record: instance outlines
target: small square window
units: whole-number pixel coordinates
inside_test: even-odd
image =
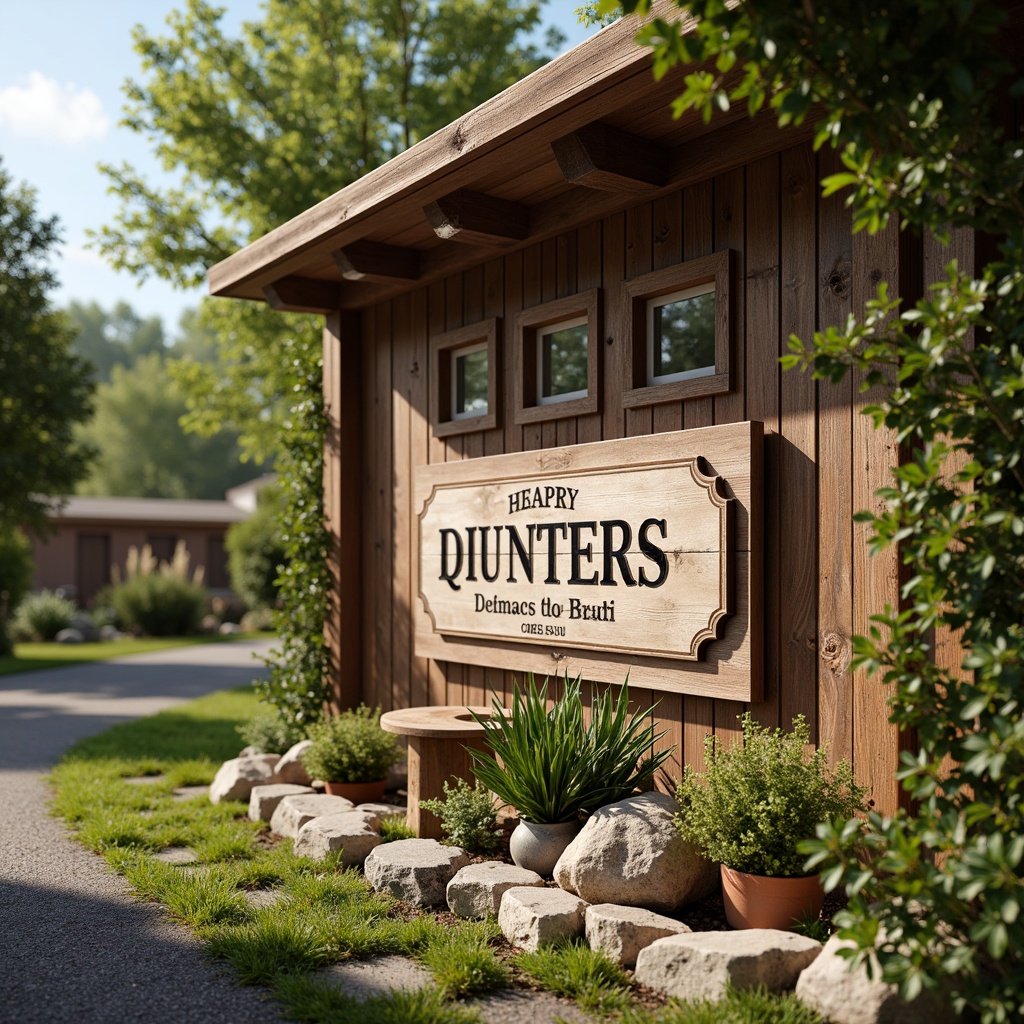
[[[499,319],[492,319],[459,328],[430,338],[430,372],[429,415],[434,436],[439,437],[495,428],[499,425],[500,365],[498,351]]]
[[[596,341],[600,336],[600,292],[596,289],[525,309],[516,315],[516,352],[513,396],[516,424],[525,424],[598,412],[599,407],[599,353],[596,349]]]
[[[588,392],[587,370],[588,366],[588,319],[584,316],[575,318],[538,330],[537,353],[537,379],[538,383],[537,402],[540,405],[586,397]]]
[[[626,408],[639,407],[727,392],[731,389],[730,353],[731,349],[731,303],[732,253],[727,250],[641,276],[624,283],[625,300],[632,320],[628,340],[632,348],[626,358],[623,403]]]
[[[486,415],[489,408],[488,386],[489,380],[488,370],[489,366],[487,345],[485,341],[480,343],[451,351],[450,359],[452,372],[452,383],[451,388],[452,400],[451,419],[456,420]]]
[[[705,284],[647,300],[648,384],[660,384],[706,376],[715,373],[715,284]]]

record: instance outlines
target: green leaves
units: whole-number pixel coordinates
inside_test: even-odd
[[[664,734],[656,732],[650,712],[629,714],[628,685],[624,684],[615,697],[607,688],[593,696],[589,727],[584,723],[581,681],[565,679],[562,696],[547,708],[548,680],[539,687],[531,674],[522,687],[514,687],[510,714],[506,715],[497,696],[492,701],[494,712],[487,718],[473,717],[485,727],[485,739],[493,754],[471,750],[476,778],[504,801],[515,807],[524,819],[541,825],[574,821],[581,814],[624,798],[650,780],[671,753],[671,748],[651,755],[652,745]]]

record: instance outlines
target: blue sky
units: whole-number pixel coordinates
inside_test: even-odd
[[[139,75],[139,61],[132,48],[131,28],[140,22],[152,32],[161,30],[170,11],[184,5],[184,0],[0,0],[0,158],[15,181],[26,181],[37,189],[37,209],[41,216],[59,215],[65,240],[56,266],[62,285],[53,298],[59,306],[73,299],[98,302],[106,308],[123,298],[142,315],[159,315],[172,335],[181,311],[197,303],[203,292],[181,292],[154,278],[139,286],[131,275],[116,272],[88,249],[86,231],[112,219],[116,207],[96,164],[130,162],[152,180],[160,180],[161,170],[150,155],[144,139],[119,126],[124,79]],[[548,0],[546,21],[559,27],[568,38],[566,48],[584,39],[589,31],[576,24],[574,10],[581,0]],[[229,30],[258,16],[260,0],[221,0]]]

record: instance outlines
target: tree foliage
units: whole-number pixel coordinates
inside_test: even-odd
[[[260,491],[256,510],[249,518],[231,526],[225,538],[225,546],[229,555],[229,573],[233,590],[249,609],[273,608],[277,599],[277,578],[284,559],[284,553],[279,534],[279,522],[281,502],[277,487],[269,486]]]
[[[115,265],[143,278],[153,273],[185,287],[202,283],[209,266],[312,206],[538,67],[546,58],[539,47],[521,41],[539,25],[541,0],[388,0],[371,6],[348,0],[267,0],[262,20],[245,24],[235,39],[221,25],[223,11],[204,0],[190,0],[183,10],[170,15],[167,34],[159,37],[136,28],[135,43],[145,77],[128,83],[124,124],[156,141],[156,155],[179,182],[175,187],[153,186],[128,165],[104,168],[122,207],[116,221],[97,233],[99,248]],[[218,337],[221,358],[213,365],[192,361],[174,371],[190,403],[189,427],[209,434],[225,426],[239,432],[247,452],[262,458],[275,448],[274,428],[288,412],[286,384],[277,354],[283,336],[302,338],[310,359],[316,359],[320,337],[313,317],[282,317],[262,308],[207,299],[201,316]]]
[[[65,317],[53,309],[47,296],[57,283],[48,262],[53,246],[60,240],[56,218],[41,219],[36,215],[34,191],[25,185],[16,185],[0,163],[0,528],[23,526],[44,531],[52,495],[68,495],[87,471],[91,449],[74,438],[74,426],[89,417],[93,387],[86,363],[71,351],[72,332]]]
[[[227,489],[252,477],[252,469],[241,462],[237,438],[227,431],[210,438],[185,433],[179,422],[186,412],[185,401],[174,381],[168,379],[164,356],[154,353],[140,357],[132,366],[114,364],[110,382],[98,385],[95,416],[79,433],[98,453],[88,478],[79,486],[79,493],[106,496],[221,499]]]
[[[859,516],[872,525],[874,551],[897,545],[907,570],[900,607],[879,609],[870,636],[855,639],[857,657],[889,688],[892,720],[918,738],[919,750],[902,754],[899,778],[915,802],[913,811],[825,825],[809,848],[829,888],[844,883],[851,898],[842,933],[856,941],[861,959],[874,947],[884,974],[909,999],[925,987],[979,1011],[986,1023],[1024,1017],[1024,840],[1021,789],[1024,772],[1024,468],[1021,464],[1024,413],[1024,150],[1004,128],[1002,100],[1024,94],[1024,82],[1009,58],[1008,5],[985,1],[903,0],[890,4],[794,5],[776,0],[727,6],[720,0],[688,3],[697,25],[684,34],[681,23],[658,19],[641,30],[641,39],[653,47],[656,76],[681,63],[687,66],[676,110],[697,109],[707,118],[741,101],[754,113],[769,105],[782,126],[817,117],[816,143],[837,146],[846,170],[824,181],[825,193],[846,189],[855,228],[876,231],[894,216],[901,225],[947,237],[955,227],[987,232],[999,240],[1000,255],[977,276],[951,262],[946,277],[909,309],[882,284],[860,318],[818,334],[807,345],[793,338],[788,365],[813,365],[815,376],[839,379],[853,366],[884,396],[866,413],[894,432],[909,454],[882,495],[886,510]],[[960,635],[963,663],[948,669],[934,662],[937,629]],[[625,11],[647,11],[647,0],[624,0]]]
[[[97,302],[83,303],[72,301],[67,308],[67,314],[76,332],[73,350],[92,365],[97,381],[109,382],[114,365],[130,366],[142,355],[164,352],[164,334],[162,322],[158,317],[141,318],[127,302],[119,302],[110,310],[104,310]]]

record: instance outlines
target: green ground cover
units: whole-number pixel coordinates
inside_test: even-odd
[[[249,822],[243,803],[210,804],[205,795],[179,801],[172,796],[176,787],[209,783],[221,761],[236,755],[240,741],[235,727],[254,713],[258,701],[249,687],[214,694],[148,718],[121,724],[77,744],[54,770],[55,810],[74,829],[76,838],[128,879],[140,900],[156,902],[205,941],[211,957],[232,967],[241,983],[267,987],[291,1020],[334,1024],[480,1024],[472,998],[513,984],[530,985],[569,997],[596,1019],[636,1024],[818,1024],[818,1019],[792,997],[737,994],[718,1004],[655,1006],[651,998],[639,999],[630,976],[606,958],[577,943],[532,954],[511,955],[494,921],[455,921],[448,915],[412,912],[386,895],[372,893],[360,872],[294,856],[291,841],[271,844],[265,824]],[[434,987],[418,993],[394,993],[359,1004],[330,984],[320,971],[326,965],[381,954],[402,954],[417,960],[434,976]],[[169,847],[190,847],[199,859],[189,870],[157,860],[154,855]],[[277,901],[268,906],[246,898],[255,889],[273,893]],[[124,780],[149,774],[155,781],[142,785]]]
[[[0,676],[89,662],[110,660],[128,655],[146,653],[190,645],[230,642],[240,639],[271,637],[271,632],[227,637],[216,635],[207,635],[171,638],[143,638],[127,637],[119,640],[99,643],[61,644],[53,642],[27,643],[15,644],[13,656],[0,657]]]

